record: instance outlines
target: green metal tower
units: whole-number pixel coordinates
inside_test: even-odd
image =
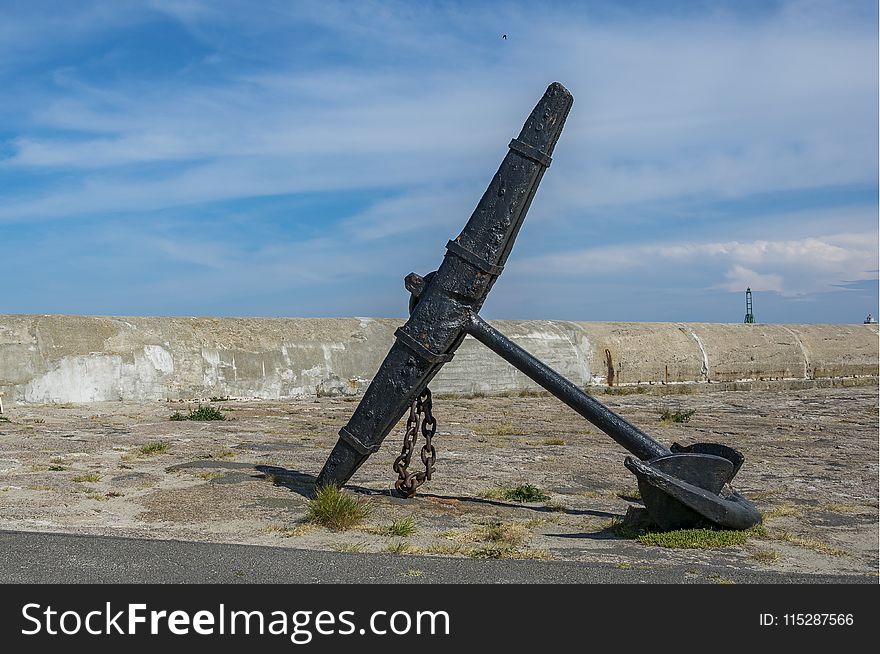
[[[752,293],[750,287],[746,290],[746,312],[745,316],[744,323],[754,323],[755,321],[753,312],[752,301]]]

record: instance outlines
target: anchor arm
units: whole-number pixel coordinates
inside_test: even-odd
[[[467,332],[498,355],[558,398],[608,435],[619,444],[643,460],[671,454],[670,450],[590,396],[577,386],[512,341],[475,314],[470,314],[466,327]]]

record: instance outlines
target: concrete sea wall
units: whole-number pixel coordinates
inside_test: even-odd
[[[0,389],[7,404],[208,398],[214,396],[277,399],[299,396],[362,394],[392,343],[401,319],[343,318],[338,319],[268,318],[105,317],[50,315],[0,315]],[[876,382],[878,375],[878,325],[815,325],[671,323],[613,323],[550,321],[493,321],[494,326],[581,387],[696,391],[715,388],[759,387],[763,384],[824,385]],[[434,392],[502,394],[534,390],[539,387],[474,340],[468,337],[431,385]]]

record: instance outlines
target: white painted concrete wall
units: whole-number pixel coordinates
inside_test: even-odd
[[[296,319],[0,315],[0,387],[9,402],[45,403],[206,398],[213,396],[251,397],[273,399],[314,395],[356,395],[363,392],[393,342],[393,333],[403,320],[358,318],[332,319]],[[494,326],[581,387],[704,385],[777,381],[876,378],[878,374],[878,325],[764,325],[687,323],[602,323],[551,321],[496,321]],[[536,385],[470,337],[432,383],[435,392],[501,394],[537,389]]]

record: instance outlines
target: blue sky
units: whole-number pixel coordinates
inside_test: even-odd
[[[573,109],[505,272],[484,307],[485,318],[742,322],[745,286],[752,286],[758,322],[858,322],[878,309],[878,23],[877,2],[321,2],[171,1],[0,2],[0,313],[64,313],[132,315],[404,316],[407,300],[401,279],[412,270],[426,274],[441,262],[446,241],[460,231],[534,103],[552,80],[563,82],[576,97]]]

